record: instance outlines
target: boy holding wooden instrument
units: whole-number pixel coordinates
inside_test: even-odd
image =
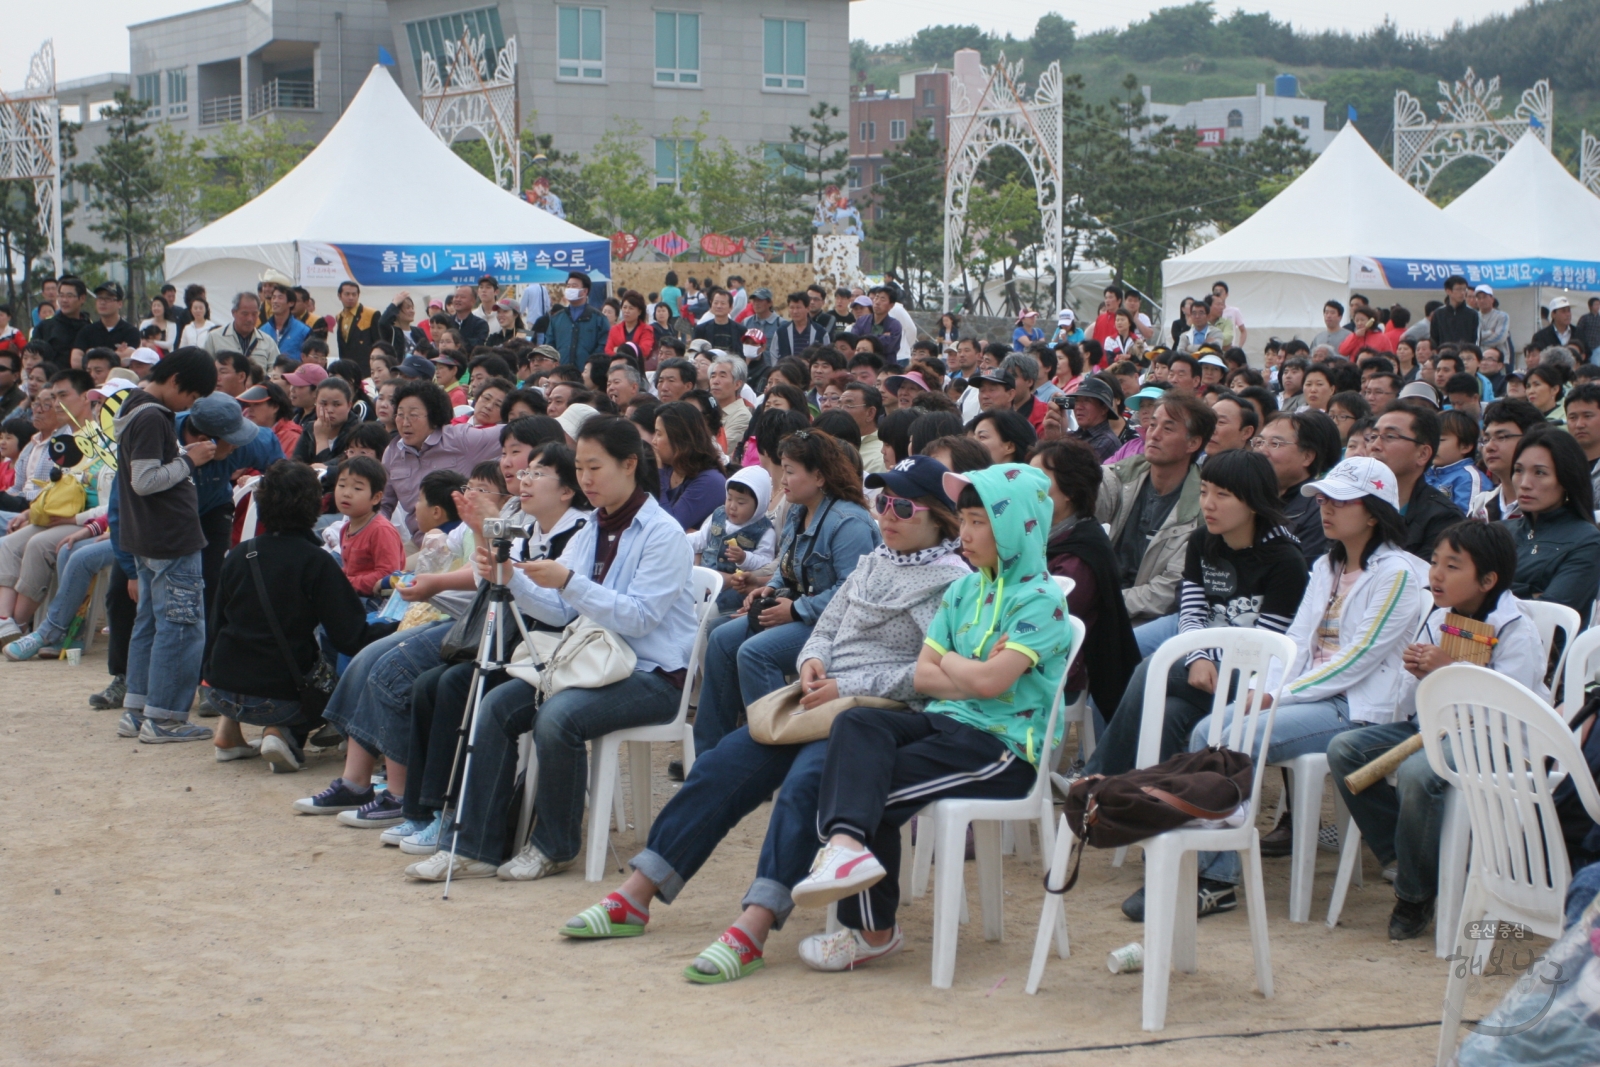
[[[1336,736],[1326,750],[1332,777],[1365,840],[1395,884],[1396,901],[1387,930],[1392,941],[1421,937],[1434,917],[1445,782],[1432,772],[1422,747],[1415,717],[1415,681],[1403,694],[1395,722],[1362,727]],[[1543,680],[1547,660],[1535,625],[1509,591],[1517,562],[1512,537],[1503,524],[1466,521],[1446,529],[1433,551],[1428,584],[1436,606],[1403,656],[1404,667],[1417,681],[1451,662],[1470,662],[1497,670],[1549,699]]]

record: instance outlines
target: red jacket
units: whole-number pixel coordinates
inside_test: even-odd
[[[382,514],[375,513],[367,525],[354,535],[349,534],[347,525],[341,532],[340,543],[344,572],[359,596],[371,596],[377,583],[384,578],[405,568],[406,557],[398,531]]]
[[[1339,354],[1352,360],[1361,348],[1369,348],[1377,352],[1393,353],[1394,349],[1391,341],[1381,329],[1372,329],[1366,335],[1353,333],[1342,342],[1339,348]]]
[[[612,327],[608,334],[605,349],[607,355],[612,355],[621,344],[630,341],[638,347],[647,369],[653,369],[652,361],[655,342],[655,330],[651,324],[641,319],[631,336],[627,332],[626,326],[621,321]]]

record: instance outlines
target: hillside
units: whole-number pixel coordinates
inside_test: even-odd
[[[1095,102],[1121,97],[1120,84],[1129,73],[1152,88],[1154,99],[1177,103],[1211,96],[1246,95],[1281,72],[1299,76],[1302,95],[1327,101],[1326,116],[1331,129],[1344,125],[1348,106],[1357,108],[1359,130],[1385,157],[1389,155],[1393,94],[1400,87],[1412,92],[1432,114],[1439,80],[1455,81],[1469,65],[1484,79],[1499,75],[1505,108],[1513,107],[1523,90],[1541,77],[1549,77],[1555,99],[1555,151],[1575,174],[1581,128],[1600,135],[1600,0],[1545,0],[1469,25],[1458,24],[1436,36],[1402,35],[1387,23],[1360,33],[1302,32],[1265,14],[1234,13],[1218,19],[1213,3],[1199,2],[1164,9],[1125,28],[1077,37],[1073,24],[1056,15],[1044,15],[1030,39],[996,38],[973,26],[934,26],[903,42],[875,49],[857,40],[851,50],[857,81],[893,87],[901,73],[948,61],[956,47],[977,47],[989,62],[1003,51],[1009,58],[1026,57],[1029,72],[1058,57],[1065,73],[1082,78],[1085,98]],[[1485,169],[1476,161],[1463,161],[1444,172],[1431,190],[1444,203],[1472,183]]]

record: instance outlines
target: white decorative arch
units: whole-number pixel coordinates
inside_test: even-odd
[[[448,145],[466,130],[477,130],[489,152],[496,184],[520,194],[520,167],[521,159],[515,72],[517,52],[516,36],[509,37],[497,55],[494,74],[491,78],[486,61],[486,36],[473,37],[469,29],[458,41],[445,41],[447,82],[441,80],[439,65],[431,53],[422,53],[422,101],[424,122]]]
[[[995,148],[1008,147],[1017,151],[1027,162],[1035,182],[1045,244],[1052,251],[1055,268],[1055,307],[1062,307],[1063,280],[1062,79],[1059,62],[1053,62],[1044,70],[1030,98],[1021,80],[1023,60],[1008,64],[1002,52],[993,68],[984,67],[976,50],[964,49],[955,54],[945,178],[944,225],[943,310],[950,310],[952,289],[959,276],[957,262],[971,188],[980,164]]]
[[[1581,132],[1581,146],[1579,180],[1593,193],[1600,197],[1600,139],[1593,136],[1586,129]]]
[[[1553,124],[1553,99],[1548,79],[1542,79],[1524,92],[1511,115],[1496,115],[1502,104],[1498,75],[1485,83],[1469,66],[1462,79],[1452,85],[1440,80],[1439,119],[1429,120],[1420,102],[1405,90],[1397,90],[1394,101],[1394,129],[1393,170],[1425,194],[1438,173],[1458,158],[1477,157],[1496,164],[1531,126],[1546,147],[1550,147]]]
[[[24,89],[18,94],[0,93],[0,180],[32,181],[38,212],[38,226],[46,242],[54,271],[58,274],[64,272],[62,219],[60,210],[61,190],[59,107],[56,92],[53,40],[46,40],[32,58]]]

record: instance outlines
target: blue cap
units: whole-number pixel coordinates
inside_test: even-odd
[[[942,463],[928,456],[912,455],[901,461],[891,470],[881,473],[869,473],[864,480],[867,488],[886,489],[898,497],[913,498],[924,496],[933,496],[953,511],[955,505],[944,490],[943,477],[948,470]]]
[[[435,378],[436,368],[434,364],[422,356],[413,354],[405,357],[396,369],[399,374],[409,379],[426,381]]]
[[[1165,396],[1168,390],[1153,385],[1146,386],[1125,400],[1125,406],[1135,412],[1147,399],[1159,399]]]
[[[225,393],[214,392],[195,401],[188,410],[185,426],[190,432],[221,440],[235,447],[240,447],[250,444],[257,438],[259,427],[244,419],[240,402]]]

